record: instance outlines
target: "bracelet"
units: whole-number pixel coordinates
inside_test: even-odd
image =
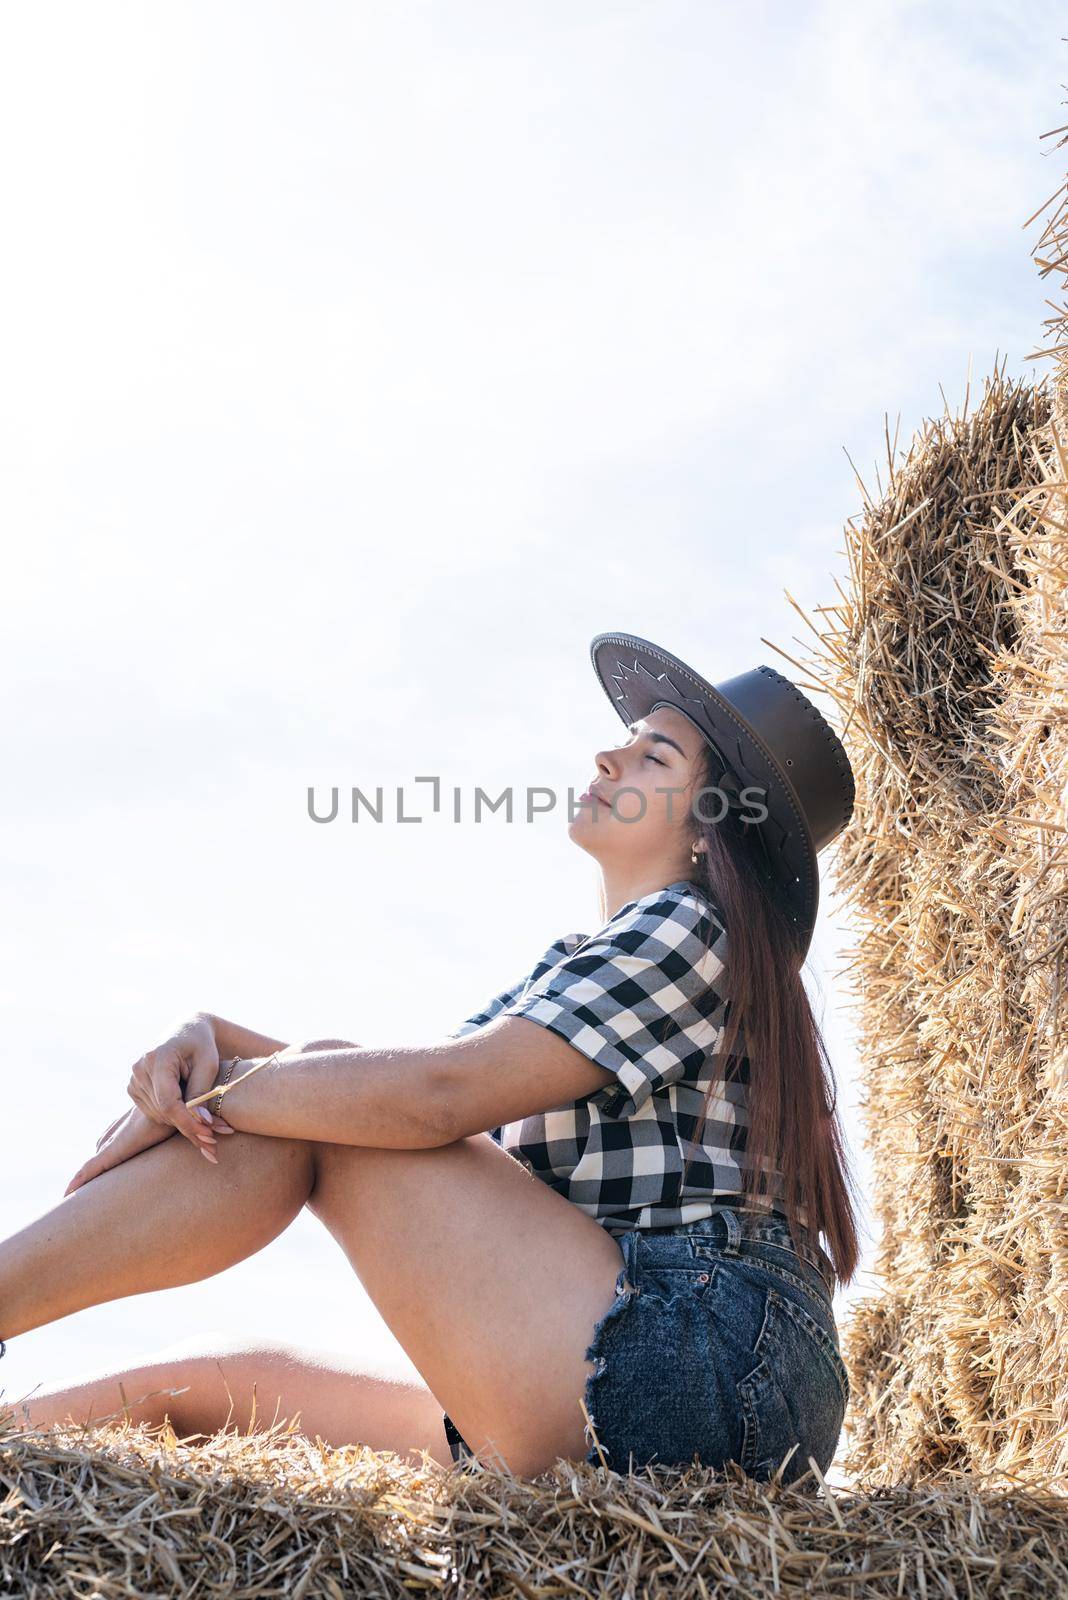
[[[241,1058],[235,1056],[231,1061],[219,1086],[213,1105],[209,1105],[209,1109],[214,1115],[219,1116],[223,1097],[221,1091],[225,1088],[236,1065]]]
[[[229,1080],[234,1068],[243,1058],[234,1057],[221,1085],[203,1095],[195,1097],[186,1103],[192,1109],[204,1104],[210,1104],[214,1101],[216,1115],[220,1114],[218,1108],[227,1092],[241,1081],[275,1062],[281,1056],[281,1051],[276,1051],[252,1067],[249,1072],[231,1083]]]

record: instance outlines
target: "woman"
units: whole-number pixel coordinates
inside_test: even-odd
[[[170,1420],[180,1435],[298,1414],[305,1434],[448,1463],[470,1454],[529,1476],[564,1458],[617,1467],[738,1461],[754,1476],[792,1480],[834,1456],[849,1393],[830,1297],[855,1271],[858,1252],[834,1107],[825,1093],[825,1050],[800,977],[818,902],[817,854],[848,822],[854,795],[848,760],[832,730],[797,688],[765,666],[714,687],[669,653],[630,634],[598,634],[590,649],[600,682],[626,726],[626,738],[596,754],[597,774],[568,831],[599,866],[600,928],[559,938],[521,979],[437,1044],[369,1050],[336,1038],[289,1044],[201,1013],[136,1062],[128,1088],[135,1106],[112,1124],[57,1206],[0,1245],[0,1335],[7,1339],[93,1304],[207,1278],[262,1248],[306,1205],[335,1237],[424,1383],[392,1383],[302,1347],[171,1347],[149,1363],[41,1394],[19,1407],[30,1426],[124,1410],[136,1421]]]

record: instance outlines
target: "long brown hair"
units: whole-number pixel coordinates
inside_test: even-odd
[[[759,866],[752,824],[745,824],[733,808],[717,823],[695,815],[695,842],[705,843],[688,875],[705,895],[726,929],[727,979],[726,1029],[717,1056],[718,1066],[683,1173],[683,1182],[699,1146],[712,1099],[727,1072],[747,1083],[748,1126],[744,1135],[743,1188],[747,1200],[760,1195],[768,1206],[765,1169],[775,1171],[792,1241],[798,1246],[799,1207],[812,1236],[821,1231],[839,1283],[848,1284],[857,1270],[859,1254],[852,1186],[837,1109],[837,1088],[822,1033],[801,976],[803,958],[796,934]],[[714,787],[718,769],[707,746],[697,787]],[[737,1058],[732,1055],[740,1029],[743,1046]],[[709,946],[720,937],[718,926],[711,925]]]

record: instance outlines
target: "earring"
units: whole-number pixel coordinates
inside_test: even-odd
[[[691,847],[691,864],[695,866],[699,864],[699,855],[696,847]]]

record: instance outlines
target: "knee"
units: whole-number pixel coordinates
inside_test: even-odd
[[[228,1187],[227,1199],[229,1232],[223,1227],[217,1248],[229,1263],[262,1248],[293,1220],[303,1208],[315,1179],[315,1141],[300,1135],[269,1135],[235,1127],[231,1133],[219,1136],[215,1150],[219,1172]],[[170,1141],[180,1148],[181,1159],[199,1164],[201,1158],[189,1140]],[[222,1263],[208,1267],[205,1262],[198,1275],[222,1270]],[[227,1119],[227,1102],[224,1097],[220,1116]]]

